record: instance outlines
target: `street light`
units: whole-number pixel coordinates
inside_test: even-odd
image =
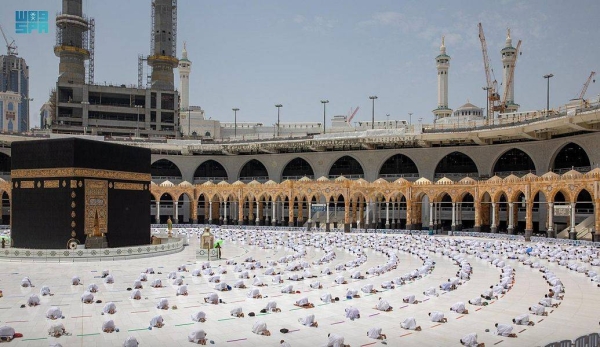
[[[408,113],[409,115],[409,125],[412,125],[412,114],[414,113]]]
[[[543,78],[547,79],[547,102],[546,113],[545,117],[547,118],[548,117],[549,109],[549,84],[550,78],[554,76],[553,74],[546,74],[548,75],[544,75]]]
[[[237,135],[237,111],[239,111],[239,108],[232,108],[232,109],[234,112],[234,139]]]
[[[277,128],[276,133],[277,137],[279,137],[280,131],[280,108],[284,105],[280,104],[276,104],[275,106],[277,109]]]
[[[323,134],[327,133],[326,132],[326,104],[329,103],[329,100],[321,100],[321,102],[323,105]]]
[[[88,134],[87,133],[87,131],[86,127],[83,127],[83,119],[86,118],[88,118],[88,123],[89,121],[89,117],[87,113],[85,116],[83,114],[86,106],[90,104],[88,101],[83,101],[81,102],[82,106],[82,126],[84,131],[84,135]]]
[[[386,129],[387,129],[389,124],[389,120],[390,114],[386,114],[386,119],[387,117],[386,124]]]
[[[141,105],[134,105],[135,109],[136,107],[137,113],[136,130],[136,137],[140,137],[139,132],[139,116],[140,108],[144,107]],[[189,128],[188,131],[189,133]],[[188,116],[189,118],[189,115]]]
[[[376,99],[378,99],[378,97],[376,96],[369,96],[369,100],[370,98],[372,101],[372,129],[374,129],[374,104]]]

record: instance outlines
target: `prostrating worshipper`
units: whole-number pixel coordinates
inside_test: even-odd
[[[150,327],[161,328],[164,326],[164,321],[162,316],[161,315],[157,315],[153,317],[150,322]]]
[[[8,342],[13,340],[13,338],[16,338],[24,336],[23,335],[15,332],[14,328],[4,325],[5,326],[0,326],[0,341],[4,341]]]
[[[303,297],[299,299],[293,304],[296,306],[306,308],[313,308],[314,306],[314,304],[310,303],[307,297]]]
[[[269,301],[264,309],[261,310],[261,313],[274,312],[281,312],[281,309],[277,307],[277,303],[274,301]]]
[[[134,280],[133,288],[136,289],[143,289],[142,282],[141,280],[136,280],[135,282]]]
[[[447,322],[447,318],[445,318],[443,313],[438,311],[434,311],[427,314],[430,316],[430,320],[433,322],[445,323]]]
[[[153,274],[155,273],[153,269],[154,268],[149,267],[151,268],[147,268],[144,272],[148,274]]]
[[[517,337],[517,333],[512,333],[513,327],[512,325],[508,324],[502,324],[496,323],[495,326],[497,329],[496,334],[500,336],[507,337]]]
[[[287,342],[283,340],[281,340],[279,346],[280,347],[291,347],[291,345]]]
[[[141,298],[141,291],[138,289],[136,289],[132,291],[130,298],[136,300],[140,300]]]
[[[241,289],[245,289],[246,287],[243,281],[244,280],[238,279],[240,280],[236,280],[236,283],[235,281],[232,287],[235,288]]]
[[[93,294],[87,291],[83,293],[81,297],[81,301],[86,304],[91,304],[94,302],[94,298]]]
[[[156,288],[161,288],[163,287],[162,282],[160,279],[154,279],[151,284],[151,287]]]
[[[183,278],[179,277],[177,278],[173,281],[173,285],[179,286],[183,285]]]
[[[165,298],[161,298],[158,303],[157,306],[158,309],[167,310],[169,309],[169,303],[167,299]]]
[[[212,292],[214,293],[209,293],[208,296],[204,297],[204,300],[206,303],[213,304],[217,305],[220,301],[217,294],[217,293]]]
[[[173,271],[171,273],[170,271],[167,277],[169,279],[176,279],[177,277],[177,273]]]
[[[384,281],[383,283],[382,281],[381,287],[384,289],[394,289],[395,287],[394,283],[391,281]]]
[[[24,277],[21,282],[21,286],[24,287],[34,287],[34,286],[29,278],[30,277]]]
[[[468,314],[468,310],[465,307],[465,306],[464,302],[457,302],[451,306],[450,310],[460,314]]]
[[[231,287],[226,283],[224,282],[220,282],[222,283],[217,283],[215,286],[215,290],[222,291],[229,291]]]
[[[295,274],[291,274],[289,278],[288,276],[288,280],[297,281],[302,281],[304,278],[303,277],[299,275],[294,273]]]
[[[234,317],[241,318],[245,317],[244,316],[244,314],[242,310],[242,307],[237,307],[231,310],[230,311],[230,315]]]
[[[62,312],[60,309],[60,308],[54,306],[54,307],[49,308],[46,314],[46,317],[52,320],[54,320],[59,319],[63,317]]]
[[[419,301],[415,299],[415,295],[408,295],[403,298],[403,302],[405,303],[412,304],[417,304],[421,301]]]
[[[332,273],[332,271],[328,268],[330,267],[327,267],[325,268],[320,272],[324,275],[331,275]]]
[[[373,284],[366,284],[368,285],[364,285],[361,289],[361,291],[365,293],[369,293],[373,294],[378,292],[378,290],[374,288]]]
[[[345,317],[351,319],[352,321],[355,319],[359,319],[360,317],[360,313],[358,309],[354,307],[349,307],[345,309]]]
[[[529,320],[529,315],[525,313],[518,316],[513,319],[513,323],[517,325],[523,325],[534,326],[535,324],[534,322]]]
[[[299,318],[298,321],[303,325],[310,327],[318,327],[318,323],[315,321],[315,317],[314,314],[310,314],[312,315],[307,315],[307,316],[303,318]]]
[[[342,284],[347,284],[347,282],[344,278],[344,277],[340,275],[341,276],[337,276],[334,282],[337,284],[341,285]]]
[[[366,278],[362,275],[361,275],[360,271],[355,271],[351,276],[352,279],[363,279]]]
[[[282,293],[294,294],[296,292],[293,289],[293,285],[291,284],[289,284],[282,287],[281,292]]]
[[[360,298],[360,295],[358,294],[358,290],[352,289],[347,289],[346,293],[346,297],[347,299]]]
[[[206,336],[207,334],[203,331],[205,330],[196,330],[191,332],[188,336],[188,341],[191,342],[202,345],[206,345]]]
[[[115,331],[117,329],[113,320],[109,320],[102,323],[102,331],[106,333],[111,333]]]
[[[198,277],[202,276],[201,275],[201,270],[199,269],[195,269],[191,272],[191,276]]]
[[[123,346],[124,347],[136,347],[140,344],[139,343],[135,337],[131,337],[131,336],[124,341]]]
[[[107,275],[104,280],[105,283],[108,284],[113,284],[114,282],[114,277],[111,275]]]
[[[80,279],[79,276],[73,276],[71,281],[72,283],[72,285],[80,285],[82,284]]]
[[[51,326],[48,330],[49,335],[53,337],[59,337],[67,334],[64,326],[62,323],[52,324]]]
[[[40,295],[45,296],[52,296],[55,294],[52,294],[49,287],[47,286],[43,286],[40,291]]]
[[[250,298],[257,299],[261,299],[262,297],[262,295],[259,289],[257,288],[253,288],[247,293],[247,297]]]
[[[253,285],[256,286],[260,287],[267,286],[267,284],[263,283],[262,279],[260,277],[256,276],[253,280]]]
[[[214,276],[209,276],[208,278],[208,282],[215,283],[219,283],[220,281],[220,275],[212,275]]]
[[[282,278],[281,279],[281,275],[274,275],[272,278],[272,282],[275,283],[282,283],[284,282]]]
[[[31,294],[29,298],[28,297],[27,305],[31,307],[32,307],[36,306],[40,304],[40,299],[38,295],[36,294]]]
[[[438,295],[438,294],[435,287],[431,287],[429,288],[422,293],[426,296],[435,297],[439,296]]]
[[[330,333],[329,335],[328,333],[328,341],[326,347],[351,347],[348,345],[344,344],[344,339],[345,338],[340,335],[334,333]]]
[[[388,312],[388,311],[392,311],[393,308],[392,307],[387,300],[383,299],[380,297],[378,302],[376,306],[374,307],[378,310]]]
[[[186,265],[181,265],[179,266],[177,271],[180,272],[190,272],[187,269]]]
[[[116,305],[112,302],[108,302],[103,308],[103,315],[104,313],[108,314],[112,314],[116,313]]]
[[[202,323],[206,322],[206,316],[205,312],[201,311],[199,311],[191,315],[191,319],[196,322],[200,322]]]
[[[252,331],[252,332],[259,335],[270,336],[271,334],[269,330],[267,330],[267,326],[265,322],[260,320],[258,320],[253,324]]]
[[[322,289],[322,285],[321,285],[320,281],[316,281],[312,283],[311,282],[310,287],[313,289]]]
[[[188,294],[188,290],[187,285],[183,285],[179,287],[178,287],[176,292],[176,296],[183,295],[183,296],[187,296]]]
[[[560,303],[553,304],[552,301],[552,299],[546,295],[545,294],[545,298],[541,299],[539,302],[539,304],[545,307],[557,308],[560,304]]]
[[[478,298],[471,299],[467,302],[470,304],[478,306],[486,306],[489,304],[486,302],[482,301],[482,298],[480,297],[476,297]]]
[[[403,322],[400,323],[401,328],[408,330],[422,331],[420,326],[417,326],[416,321],[414,317],[408,317],[410,318],[406,318]]]
[[[99,289],[97,285],[93,283],[92,283],[88,285],[88,290],[90,293],[94,293],[98,292]]]
[[[107,278],[105,277],[109,276],[109,270],[103,270],[101,274],[102,279],[103,278]]]
[[[477,340],[477,334],[475,333],[471,333],[464,336],[460,339],[460,343],[465,346],[470,347],[485,347],[485,343],[478,343]]]
[[[529,309],[529,310],[532,314],[537,315],[543,316],[547,316],[549,314],[545,311],[545,307],[537,304],[530,306]]]
[[[325,303],[335,303],[335,301],[330,293],[325,293],[321,295],[320,300],[324,302]]]
[[[491,300],[494,298],[498,299],[496,298],[498,297],[494,294],[492,289],[490,288],[491,289],[486,289],[481,295],[482,298],[487,300]]]
[[[384,334],[382,334],[382,328],[378,328],[372,327],[374,328],[370,328],[367,332],[367,336],[370,338],[374,339],[378,339],[382,340],[387,338],[388,337]]]

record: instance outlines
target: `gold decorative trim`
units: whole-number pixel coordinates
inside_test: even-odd
[[[80,177],[104,179],[112,179],[138,181],[151,181],[151,174],[147,173],[139,173],[107,170],[103,170],[80,168],[59,168],[57,169],[19,169],[11,170],[11,179],[34,178],[72,177]]]
[[[104,180],[97,180],[85,179],[85,198],[84,231],[87,236],[102,236],[108,232],[108,181]]]
[[[144,185],[142,184],[135,183],[131,183],[115,182],[114,185],[114,189],[117,190],[144,190]]]
[[[77,188],[77,180],[70,180],[70,188],[74,189]]]
[[[33,189],[34,187],[34,181],[22,181],[21,184],[21,188],[24,189]]]
[[[45,180],[44,183],[44,188],[59,188],[59,180]]]

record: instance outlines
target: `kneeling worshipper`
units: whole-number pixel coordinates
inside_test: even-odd
[[[534,322],[529,320],[529,315],[527,314],[521,314],[513,319],[513,323],[519,325],[525,325],[532,326],[535,324]]]
[[[55,337],[59,337],[67,334],[64,325],[60,323],[56,324],[54,324],[49,328],[48,332],[50,336]]]
[[[162,281],[159,279],[154,279],[151,284],[151,287],[155,288],[159,288],[163,287],[162,285]]]
[[[123,344],[123,347],[135,347],[139,346],[139,343],[135,337],[131,337],[131,336],[127,338]]]
[[[113,320],[107,320],[109,321],[105,321],[102,325],[102,331],[107,333],[111,333],[115,331],[119,332],[118,331],[118,328],[117,330]]]
[[[92,304],[94,301],[94,297],[92,293],[86,291],[86,292],[83,293],[81,297],[81,301],[86,304]]]
[[[502,324],[496,323],[495,326],[497,329],[496,334],[500,336],[507,337],[517,337],[516,333],[512,333],[513,327],[512,325],[508,324]]]
[[[202,322],[202,323],[206,321],[206,316],[205,312],[201,311],[200,311],[191,315],[192,320],[196,322]]]
[[[460,314],[468,314],[468,310],[465,307],[465,306],[464,302],[457,302],[451,306],[450,310]]]
[[[109,302],[104,306],[103,311],[103,315],[104,313],[108,314],[112,314],[116,313],[116,306],[113,302]]]
[[[164,326],[164,321],[162,316],[161,315],[157,315],[152,318],[150,322],[150,327],[161,328]]]
[[[367,336],[370,338],[375,339],[380,339],[382,340],[387,338],[387,336],[386,335],[381,333],[382,332],[382,328],[372,328],[367,332]]]
[[[379,300],[375,308],[378,310],[383,311],[392,311],[393,308],[392,307],[387,300],[385,300],[381,298],[379,298]]]
[[[73,276],[71,281],[72,283],[72,285],[78,285],[82,284],[80,279],[79,276]]]
[[[477,340],[477,334],[475,333],[471,333],[464,336],[460,339],[460,343],[465,346],[470,347],[485,347],[485,343],[478,343]]]
[[[293,286],[292,284],[288,284],[281,289],[281,293],[285,293],[292,294],[296,292],[293,290]]]
[[[205,330],[195,330],[188,335],[188,342],[192,342],[197,344],[206,345],[206,336],[207,334],[203,331]]]
[[[349,307],[345,309],[345,317],[350,319],[352,320],[361,318],[360,317],[360,313],[358,309],[354,307]]]
[[[90,293],[94,293],[98,292],[98,288],[99,289],[97,285],[93,283],[92,283],[88,285],[88,290]]]
[[[244,317],[244,313],[242,311],[242,307],[236,307],[230,311],[230,315],[238,318],[242,318]]]
[[[114,277],[111,275],[107,275],[105,278],[104,282],[107,284],[113,284],[114,282]]]
[[[252,328],[252,332],[259,335],[269,336],[271,335],[269,330],[267,330],[267,326],[265,322],[260,320],[259,320],[255,322]]]
[[[420,301],[416,300],[414,295],[408,295],[403,298],[403,302],[405,303],[412,304],[418,304],[419,302]]]
[[[62,318],[62,311],[57,307],[50,307],[47,312],[46,317],[52,320],[54,320]]]
[[[40,295],[45,296],[52,296],[55,294],[52,294],[49,287],[47,286],[43,286],[40,291]]]
[[[183,286],[178,287],[176,292],[176,296],[183,295],[183,296],[187,296],[188,294],[187,285],[181,285]]]
[[[325,293],[320,296],[321,301],[322,301],[326,303],[335,303],[335,301],[330,293]]]
[[[402,329],[410,330],[421,331],[421,327],[419,326],[417,326],[416,321],[414,317],[408,317],[410,318],[406,318],[402,323],[400,323]]]
[[[142,281],[138,280],[135,280],[133,286],[134,289],[143,289]]]
[[[247,297],[250,298],[257,299],[261,299],[262,297],[260,290],[256,288],[252,288],[247,294]]]
[[[433,322],[445,323],[447,322],[447,318],[445,318],[443,313],[438,311],[434,311],[429,313],[430,319]]]
[[[344,344],[344,339],[345,338],[340,335],[334,333],[330,333],[329,335],[328,333],[328,341],[326,347],[349,347],[349,345]]]
[[[281,312],[281,308],[277,308],[277,303],[274,301],[269,301],[264,309],[261,310],[261,313],[272,312]]]
[[[34,286],[29,278],[30,277],[24,277],[21,282],[21,286],[24,287],[34,287]]]
[[[315,317],[314,313],[303,318],[299,318],[298,321],[303,325],[310,327],[318,327],[318,323],[315,321]]]
[[[167,299],[166,298],[162,298],[157,305],[158,310],[159,309],[168,310],[169,308],[169,304]]]
[[[310,303],[307,297],[303,297],[296,301],[294,305],[299,307],[308,308],[313,308],[314,306],[314,304]]]
[[[6,342],[10,341],[14,338],[22,337],[23,335],[20,333],[16,333],[14,329],[14,328],[4,325],[5,326],[0,326],[0,341],[6,341]]]
[[[132,291],[130,298],[136,300],[140,300],[141,298],[141,291],[138,289],[136,289]]]
[[[31,307],[32,306],[36,306],[40,304],[40,299],[38,295],[36,294],[31,294],[29,298],[28,297],[27,305]]]
[[[204,297],[204,301],[207,303],[212,304],[218,304],[220,300],[219,299],[217,294],[215,293],[209,293],[207,297]]]

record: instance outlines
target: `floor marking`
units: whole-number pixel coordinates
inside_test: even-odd
[[[411,333],[407,333],[399,336],[402,337],[407,336],[413,334]]]
[[[536,323],[539,323],[543,321],[545,319],[541,318],[543,319],[541,319]]]
[[[430,298],[426,298],[428,299],[424,299],[423,302],[430,300]]]
[[[233,317],[229,318],[220,319],[217,321],[223,321],[235,319],[235,317]]]
[[[344,321],[338,321],[340,322],[336,322],[329,324],[331,325],[340,324],[346,322]]]
[[[233,342],[246,340],[248,338],[241,338],[243,339],[229,340],[226,342]]]
[[[147,310],[144,310],[140,311],[133,311],[130,313],[137,313],[150,312]]]
[[[90,318],[93,316],[89,315],[85,315],[87,316],[74,316],[70,318]]]
[[[127,331],[135,331],[148,330],[148,328],[141,328],[137,329],[130,329]]]
[[[81,337],[85,336],[89,336],[100,335],[100,333],[90,333],[86,334],[78,334],[77,336]]]
[[[20,341],[29,341],[40,340],[44,340],[48,339],[45,337],[41,337],[43,338],[33,338],[23,339]]]
[[[200,307],[204,305],[194,305],[192,306],[187,306],[183,308],[187,308]]]
[[[301,329],[296,329],[294,330],[289,330],[288,333],[299,331]]]
[[[496,345],[497,345],[501,343],[502,342],[504,341],[502,340],[499,341],[493,344]]]
[[[455,318],[458,319],[462,318],[465,316],[463,315],[460,316]]]
[[[555,310],[551,310],[550,313],[553,313],[554,311]]]
[[[410,305],[407,305],[400,307],[400,309],[404,308],[409,306]]]
[[[299,307],[291,309],[289,311],[299,310],[303,308],[302,307]]]
[[[474,311],[478,311],[482,309],[482,307],[478,308]]]
[[[245,301],[245,299],[242,300],[232,301],[229,303],[234,303],[241,302]]]
[[[182,324],[177,324],[173,326],[181,326],[192,325],[196,323],[184,323]]]
[[[364,344],[359,347],[364,347],[372,345],[378,343],[376,342],[371,342],[373,343]]]
[[[433,328],[441,325],[441,323],[438,324],[430,327]]]
[[[524,329],[520,331],[517,333],[521,333],[527,330],[528,329]]]
[[[375,313],[368,316],[369,317],[375,316],[381,314],[379,313]]]

